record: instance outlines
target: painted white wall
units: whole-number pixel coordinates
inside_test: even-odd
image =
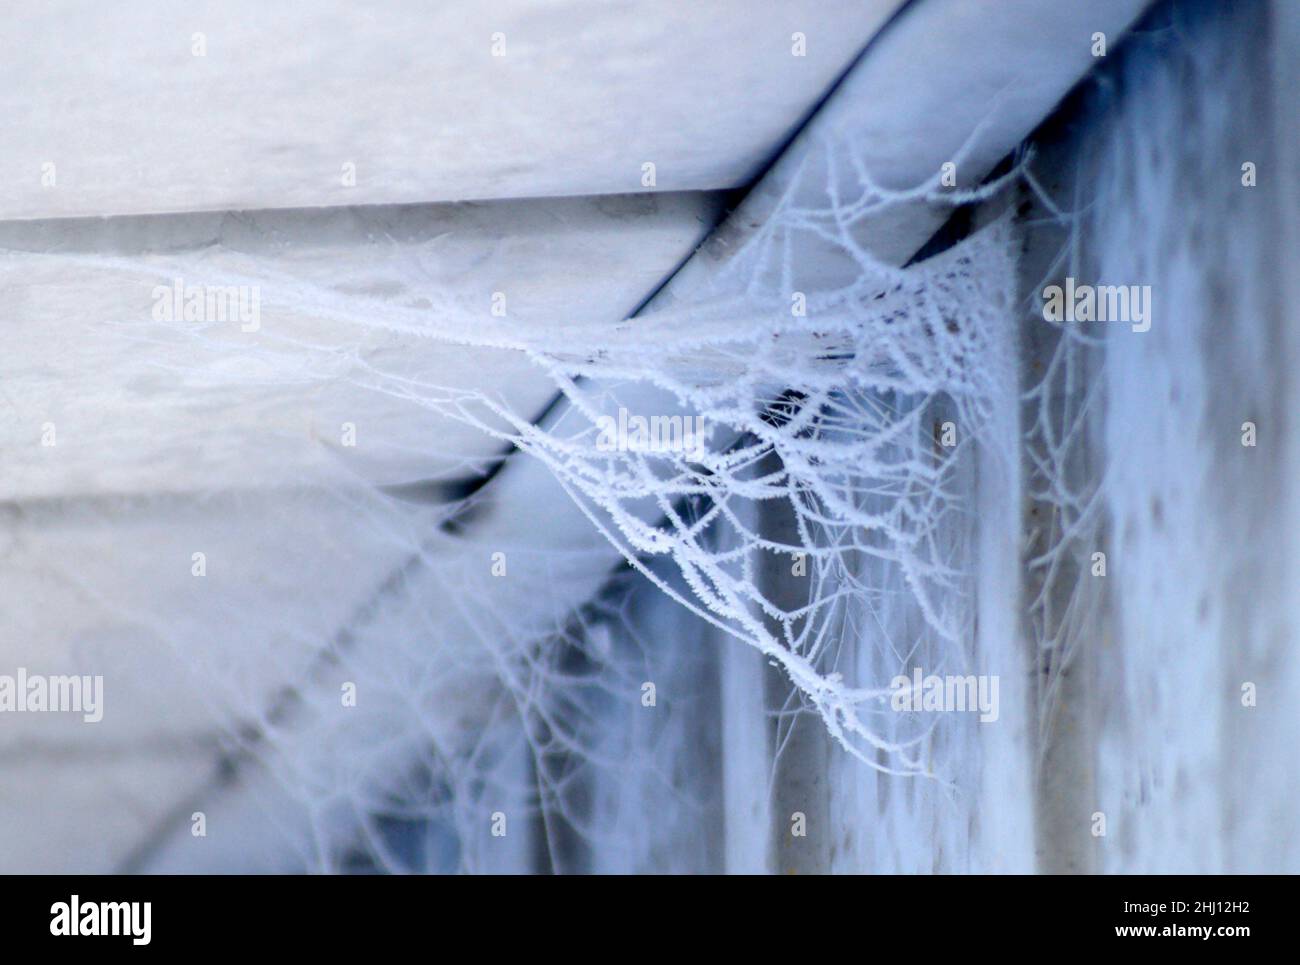
[[[268,4],[250,0],[178,4],[152,0],[111,7],[82,0],[62,0],[10,11],[0,43],[0,116],[5,119],[6,149],[0,161],[0,218],[35,218],[609,194],[643,191],[643,163],[656,165],[656,191],[731,189],[750,180],[899,4],[898,0],[729,0],[666,6],[641,0],[459,0],[431,3],[402,0],[371,8],[337,0],[304,4]],[[794,33],[805,35],[806,56],[792,55]],[[504,56],[494,56],[494,35],[502,35]]]
[[[497,291],[511,324],[537,326],[622,319],[696,246],[720,214],[715,196],[692,193],[512,202],[0,223],[0,327],[9,348],[0,360],[0,448],[7,454],[0,499],[19,500],[167,491],[184,492],[321,483],[352,472],[361,483],[406,484],[440,476],[473,477],[504,445],[481,430],[368,388],[368,364],[454,391],[486,388],[526,415],[539,415],[557,391],[549,377],[519,352],[455,345],[420,335],[421,327],[435,325],[441,305],[490,322]],[[258,298],[259,319],[165,326],[153,320],[157,288],[170,289],[179,281],[184,287],[242,286]],[[299,373],[261,361],[259,347],[332,346],[332,357],[302,352],[303,364],[325,365]],[[405,327],[403,331],[365,329],[334,314],[331,299],[346,302],[352,315]],[[354,445],[345,445],[344,424],[354,426]]]

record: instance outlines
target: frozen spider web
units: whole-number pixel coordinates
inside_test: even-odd
[[[943,776],[923,750],[935,720],[891,711],[889,680],[922,662],[928,668],[963,665],[972,633],[969,480],[974,449],[987,441],[992,400],[1013,391],[1015,250],[1005,217],[907,268],[891,265],[871,253],[872,234],[883,213],[917,203],[967,205],[994,196],[1003,180],[974,193],[942,189],[938,175],[905,192],[874,185],[851,137],[810,153],[760,220],[724,250],[706,245],[692,270],[634,317],[613,325],[524,325],[447,296],[413,258],[390,264],[391,279],[365,277],[373,292],[392,279],[403,298],[362,297],[346,263],[328,286],[269,269],[245,255],[211,248],[125,260],[67,254],[70,263],[136,272],[154,279],[201,276],[214,285],[259,285],[265,307],[280,304],[336,323],[313,342],[281,337],[270,327],[251,339],[232,336],[227,325],[151,321],[109,322],[96,336],[185,345],[223,364],[203,367],[204,390],[234,392],[251,382],[304,386],[350,383],[475,427],[546,467],[627,564],[704,621],[754,647],[784,672],[836,741],[868,766],[891,774]],[[477,866],[461,828],[480,819],[484,800],[508,798],[563,817],[591,841],[602,832],[592,804],[571,805],[572,761],[617,770],[633,766],[597,725],[596,704],[635,688],[655,643],[634,639],[611,562],[557,547],[514,594],[539,606],[491,606],[485,578],[467,573],[457,545],[477,497],[395,514],[388,496],[339,470],[337,488],[315,498],[346,502],[366,521],[376,539],[409,559],[342,634],[295,626],[316,678],[346,676],[384,695],[372,717],[330,725],[338,693],[291,687],[268,704],[245,697],[237,665],[187,650],[242,723],[232,735],[232,760],[256,760],[312,814],[309,866],[347,869],[356,856],[339,844],[344,829],[380,867]],[[561,398],[540,421],[489,390],[440,383],[392,345],[414,339],[523,353],[551,377]],[[384,826],[425,821],[420,856],[398,853]],[[865,636],[877,656],[868,675],[841,658],[845,634]],[[900,612],[913,617],[909,639],[891,637]],[[516,787],[519,758],[530,758],[528,787]]]

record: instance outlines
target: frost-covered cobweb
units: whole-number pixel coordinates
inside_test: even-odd
[[[891,711],[888,684],[896,674],[965,666],[971,633],[968,476],[972,450],[986,439],[991,400],[1015,390],[1012,344],[1015,256],[1007,223],[999,219],[938,253],[901,268],[872,255],[872,234],[883,213],[917,204],[958,206],[989,198],[1001,185],[963,193],[940,185],[941,171],[906,192],[875,186],[851,136],[822,144],[785,180],[784,189],[740,229],[721,232],[668,287],[635,316],[613,325],[524,324],[447,296],[418,258],[392,263],[386,280],[367,265],[364,297],[345,263],[326,286],[212,249],[117,260],[69,254],[69,261],[139,273],[154,284],[201,276],[208,285],[258,285],[264,313],[278,305],[335,322],[314,341],[283,337],[270,324],[251,339],[222,324],[115,319],[95,336],[187,345],[193,357],[218,356],[223,364],[196,366],[203,390],[235,394],[248,384],[356,385],[481,430],[547,468],[614,551],[514,545],[503,522],[494,542],[474,529],[475,512],[497,479],[470,497],[394,512],[394,496],[339,467],[335,482],[310,497],[350,505],[377,540],[408,560],[338,635],[301,631],[315,665],[268,704],[246,696],[238,665],[212,654],[201,669],[218,702],[237,709],[231,761],[259,761],[276,789],[308,807],[313,830],[303,859],[312,867],[485,867],[465,831],[499,800],[558,816],[593,841],[607,825],[596,802],[574,803],[574,763],[645,774],[665,763],[635,760],[598,726],[600,705],[636,698],[658,642],[639,638],[625,617],[628,574],[615,573],[620,557],[697,616],[760,651],[786,674],[835,739],[865,765],[894,774],[947,777],[924,750],[935,717]],[[559,399],[540,421],[490,389],[441,384],[398,346],[414,339],[522,352],[554,381]],[[511,569],[508,590],[484,566],[467,566],[465,545],[502,549]],[[353,680],[368,699],[350,716],[339,715],[336,684],[313,690],[311,681]],[[875,651],[867,679],[841,658],[842,640],[851,632]],[[638,418],[665,431],[701,427],[696,446],[638,437]],[[889,634],[901,612],[916,617],[906,639]],[[419,848],[390,829],[419,822]],[[375,297],[389,280],[402,298]]]

